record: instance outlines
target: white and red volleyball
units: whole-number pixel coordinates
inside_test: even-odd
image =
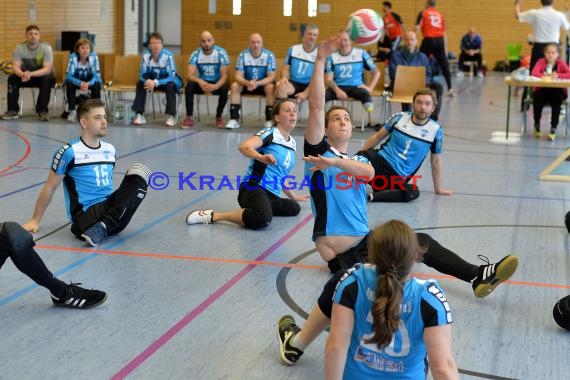
[[[355,43],[361,45],[368,45],[376,43],[381,37],[383,33],[383,20],[377,12],[371,9],[360,9],[350,15],[347,27],[347,31],[350,39]]]

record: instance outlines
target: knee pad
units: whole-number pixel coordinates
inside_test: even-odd
[[[147,184],[150,174],[152,173],[150,169],[146,166],[143,164],[139,163],[135,163],[130,166],[126,173],[126,176],[132,175],[136,175],[140,176]]]
[[[416,199],[420,196],[420,192],[418,188],[407,183],[405,186],[405,201],[408,202],[412,201]]]
[[[243,221],[246,227],[255,230],[265,228],[270,224],[272,217],[266,217],[260,213],[249,209],[245,209],[243,215]]]

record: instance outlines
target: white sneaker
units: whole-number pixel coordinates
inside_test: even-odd
[[[240,127],[240,126],[237,120],[231,119],[230,119],[227,124],[226,123],[225,129],[239,129]]]
[[[484,78],[483,72],[482,71],[478,71],[477,73],[477,77],[480,78]]]
[[[175,126],[177,122],[175,117],[171,115],[168,115],[165,122],[165,126],[169,127],[173,127]]]
[[[455,95],[455,93],[453,89],[450,89],[448,92],[448,96],[450,97],[454,97]]]
[[[266,121],[264,124],[264,128],[270,128],[274,126],[273,122],[271,121]]]
[[[146,120],[143,114],[138,113],[133,121],[133,124],[136,125],[142,125],[146,124]]]
[[[188,225],[199,224],[209,224],[213,223],[213,216],[214,210],[210,209],[204,209],[200,210],[194,210],[188,214],[186,218],[186,222]]]
[[[70,110],[67,118],[68,123],[69,122],[77,122],[77,117],[76,110],[72,110],[71,112]]]
[[[456,75],[459,79],[460,78],[464,77],[464,72],[462,71],[458,71]]]

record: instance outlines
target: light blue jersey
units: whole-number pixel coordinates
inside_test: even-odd
[[[369,54],[363,49],[353,47],[351,51],[348,55],[343,55],[338,51],[335,52],[327,58],[325,69],[326,74],[333,72],[334,81],[339,86],[350,87],[362,85],[364,84],[363,78],[364,74],[364,70],[372,71],[376,69],[375,63]]]
[[[412,112],[402,112],[394,115],[387,121],[384,127],[390,134],[390,138],[380,149],[378,153],[395,171],[399,175],[406,177],[414,174],[420,167],[428,152],[439,155],[442,151],[443,135],[443,130],[439,124],[431,119],[424,125],[417,125],[412,122]]]
[[[311,179],[310,193],[311,197],[311,205],[314,217],[313,240],[320,236],[366,236],[370,230],[368,226],[367,213],[367,202],[366,181],[358,182],[341,169],[333,166],[314,172],[310,172],[311,164],[305,163],[305,177]],[[366,157],[358,155],[351,158],[330,146],[324,138],[318,145],[310,145],[306,140],[304,146],[304,155],[331,157],[356,160],[361,162],[370,163]]]
[[[305,51],[303,44],[299,44],[293,46],[288,49],[286,57],[284,61],[285,64],[290,66],[290,80],[302,84],[309,84],[313,73],[314,63],[316,59],[317,49],[316,47],[310,52]]]
[[[94,83],[102,83],[100,72],[100,66],[98,57],[95,52],[91,51],[84,64],[80,62],[79,55],[75,52],[70,55],[67,67],[66,83],[71,83],[79,87],[82,82],[87,82],[90,88]]]
[[[175,83],[178,90],[182,87],[182,81],[176,74],[176,64],[172,53],[166,49],[162,49],[156,61],[152,58],[150,51],[145,52],[142,57],[140,67],[140,75],[139,80],[143,82],[149,79],[154,80],[158,80],[158,86],[161,86],[171,82]]]
[[[226,50],[218,46],[213,46],[211,54],[205,54],[201,47],[198,48],[190,55],[188,64],[196,66],[198,71],[198,77],[210,83],[217,83],[221,76],[221,67],[227,67],[230,63],[230,59]]]
[[[98,148],[87,147],[79,136],[54,153],[51,168],[57,176],[66,176],[63,180],[64,194],[68,217],[73,221],[73,217],[80,211],[86,211],[90,206],[106,200],[113,193],[113,171],[115,164],[115,148],[111,144],[101,141]]]
[[[282,191],[283,180],[291,171],[294,167],[295,163],[296,142],[291,135],[286,140],[277,127],[269,127],[261,130],[254,134],[262,139],[263,145],[256,150],[261,154],[272,154],[276,160],[277,163],[273,165],[267,165],[257,160],[252,159],[246,173],[245,178],[249,178],[249,186],[259,184],[268,191],[279,197]]]
[[[404,293],[402,298],[400,323],[389,345],[381,349],[375,344],[363,342],[372,336],[372,320],[371,310],[377,286],[378,274],[373,264],[363,264],[349,270],[338,284],[332,301],[354,310],[355,322],[348,351],[343,378],[348,380],[389,379],[425,379],[427,374],[427,352],[423,339],[424,329],[428,327],[440,326],[452,323],[450,308],[444,292],[435,280],[422,280],[411,278],[404,285]]]
[[[276,63],[274,54],[270,51],[264,48],[262,49],[261,54],[257,57],[253,56],[249,48],[242,51],[238,57],[236,64],[236,70],[244,73],[244,78],[247,80],[263,80],[268,74],[268,72],[276,72]]]

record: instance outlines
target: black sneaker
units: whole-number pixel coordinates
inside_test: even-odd
[[[95,247],[99,245],[107,236],[106,226],[102,222],[98,222],[85,231],[81,236],[92,246]]]
[[[478,255],[479,258],[487,263],[487,265],[480,266],[480,271],[476,278],[472,282],[473,290],[477,298],[483,298],[490,294],[497,286],[511,277],[516,270],[518,265],[518,257],[510,254],[497,263],[491,264],[486,256]]]
[[[294,365],[302,355],[303,351],[291,345],[291,339],[301,330],[296,324],[294,318],[290,315],[285,315],[279,320],[277,328],[277,333],[279,341],[280,352],[280,356],[283,362],[289,365]]]
[[[88,309],[100,305],[107,299],[107,295],[105,292],[97,290],[90,290],[77,286],[81,283],[74,284],[72,282],[69,286],[69,295],[65,298],[58,298],[52,295],[51,297],[55,306],[82,309]]]
[[[19,118],[19,113],[16,111],[12,111],[10,110],[0,115],[0,118],[3,120],[14,120]]]

